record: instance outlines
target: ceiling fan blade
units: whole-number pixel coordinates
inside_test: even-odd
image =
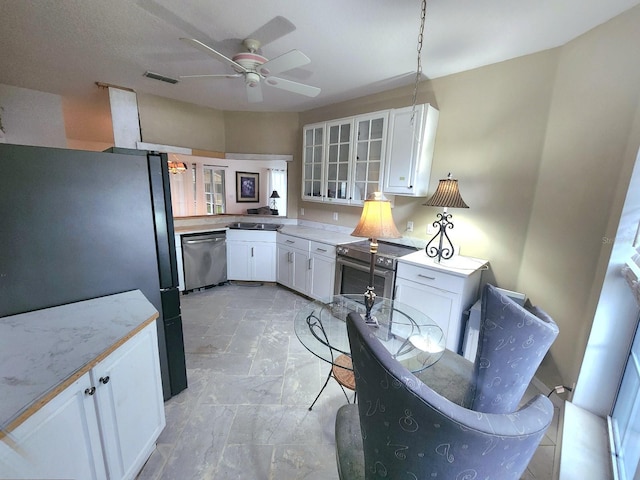
[[[234,78],[243,76],[243,75],[239,73],[237,74],[209,74],[193,75],[189,75],[179,76],[180,79],[199,78]]]
[[[272,42],[283,36],[284,36],[296,30],[295,25],[285,18],[281,16],[277,16],[245,38],[258,39],[263,46]]]
[[[260,83],[258,83],[252,86],[248,83],[246,85],[247,96],[249,103],[258,103],[263,101],[262,89]]]
[[[265,79],[265,83],[276,88],[311,97],[315,97],[321,92],[320,88],[284,79],[275,77],[269,77]]]
[[[268,61],[261,65],[258,69],[259,73],[265,76],[276,74],[296,68],[310,63],[311,61],[305,54],[298,50],[295,49]]]
[[[188,44],[212,57],[230,66],[236,70],[240,72],[247,72],[246,68],[229,58],[201,42],[195,39],[187,38],[180,38],[180,40]]]
[[[169,25],[173,26],[192,37],[210,40],[209,36],[181,18],[177,15],[158,3],[154,0],[136,0],[136,2],[140,7]]]

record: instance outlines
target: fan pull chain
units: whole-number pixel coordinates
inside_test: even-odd
[[[418,88],[422,72],[422,68],[421,55],[423,44],[424,31],[426,15],[426,0],[422,0],[421,11],[421,21],[417,44],[417,68],[412,100],[412,111],[410,123],[413,127],[416,110],[417,96]]]

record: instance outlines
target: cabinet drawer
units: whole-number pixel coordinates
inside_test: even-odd
[[[307,251],[309,250],[310,241],[306,239],[278,233],[277,238],[277,245],[284,245],[289,247]]]
[[[310,251],[309,249],[311,255],[321,255],[330,258],[335,258],[335,253],[336,249],[335,246],[319,242],[311,241],[310,244]]]
[[[455,293],[462,293],[464,288],[465,278],[443,272],[434,270],[427,268],[403,263],[399,262],[397,269],[397,277],[402,278],[443,290]]]

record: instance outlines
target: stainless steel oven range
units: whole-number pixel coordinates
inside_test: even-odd
[[[336,250],[337,256],[335,278],[335,294],[364,294],[369,283],[370,263],[370,244],[369,240],[337,245]],[[374,275],[374,290],[377,296],[388,298],[394,298],[395,275],[397,258],[416,251],[415,247],[408,246],[379,240]]]

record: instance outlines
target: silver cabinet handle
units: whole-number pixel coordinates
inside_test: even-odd
[[[85,394],[90,396],[94,395],[96,388],[93,386],[89,388],[86,388],[84,392]]]
[[[312,268],[312,261],[311,257],[308,261],[308,270],[311,270]]]
[[[251,247],[251,257],[254,257],[254,247]]]
[[[435,277],[429,276],[422,274],[418,274],[418,277],[424,278],[430,280],[434,280],[437,278]]]
[[[110,378],[107,374],[107,376],[101,377],[99,378],[99,382],[103,384],[107,384],[110,380]]]
[[[288,239],[287,238],[286,243],[293,244],[296,242]]]
[[[288,252],[288,263],[293,263],[293,252]]]
[[[325,249],[320,248],[316,248],[317,251],[323,252],[327,252],[327,250]]]

